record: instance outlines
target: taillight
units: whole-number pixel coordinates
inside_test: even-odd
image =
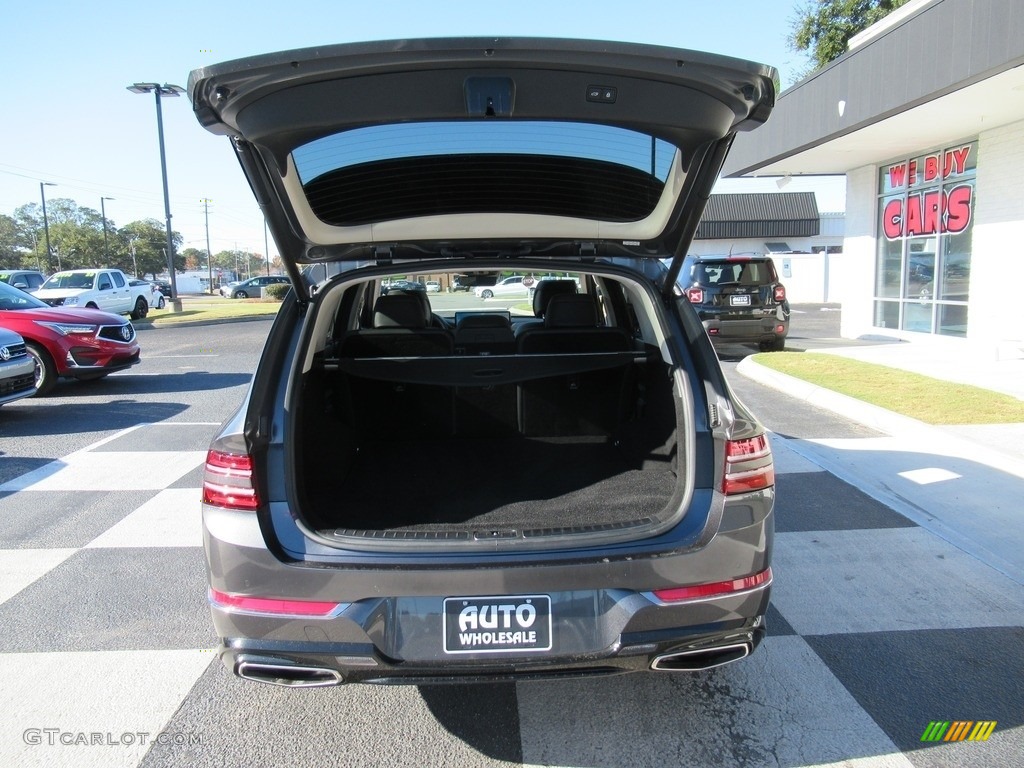
[[[773,294],[775,302],[780,303],[786,301],[786,291],[784,286],[780,284],[774,285],[774,290]]]
[[[690,287],[685,290],[686,298],[692,303],[704,303],[704,290],[698,287]]]
[[[757,588],[770,583],[772,576],[771,568],[768,568],[760,573],[739,579],[656,590],[651,593],[662,602],[675,602],[721,596],[745,591]]]
[[[282,616],[291,616],[311,618],[325,618],[330,616],[345,604],[334,602],[294,600],[237,595],[209,589],[209,601],[214,606],[220,608],[242,613]]]
[[[760,490],[774,485],[774,471],[770,445],[766,433],[755,437],[738,440],[731,440],[726,443],[725,466],[722,488],[724,494],[734,494]]]
[[[244,454],[229,453],[211,449],[208,453],[205,468],[203,486],[203,503],[231,509],[248,510],[255,510],[259,505],[253,480],[253,470],[251,457]]]

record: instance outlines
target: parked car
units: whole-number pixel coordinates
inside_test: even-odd
[[[0,405],[36,394],[34,360],[28,354],[24,339],[19,334],[0,326]]]
[[[39,288],[44,282],[46,278],[42,272],[31,270],[0,270],[0,281],[12,286],[29,292],[33,292]]]
[[[269,285],[290,283],[287,277],[276,275],[269,276],[257,276],[241,282],[222,287],[221,292],[225,297],[235,299],[257,298],[261,296],[262,290]]]
[[[338,271],[312,295],[300,279],[272,327],[246,397],[209,446],[203,485],[203,526],[210,601],[220,657],[233,673],[253,681],[303,687],[356,682],[415,683],[554,678],[636,671],[691,672],[740,660],[763,639],[772,575],[774,468],[766,430],[733,394],[693,306],[680,295],[674,279],[734,135],[766,121],[775,98],[771,67],[690,51],[613,42],[488,38],[351,44],[270,54],[193,71],[187,86],[198,121],[236,152],[291,272],[331,259]],[[393,273],[414,277],[512,271],[522,275],[571,275],[529,319],[510,312],[450,312],[443,327],[433,322],[429,294],[380,289]]]
[[[488,299],[495,297],[507,298],[512,297],[529,297],[538,280],[531,276],[518,275],[505,278],[489,286],[478,286],[473,289],[474,295],[479,298]]]
[[[773,260],[767,255],[738,254],[723,256],[688,256],[684,261],[678,279],[679,288],[695,309],[712,341],[717,344],[758,344],[762,350],[783,351],[788,333],[791,313],[784,285],[780,282]]]
[[[118,314],[128,314],[133,319],[145,318],[149,311],[148,288],[131,284],[130,278],[119,269],[97,269],[88,268],[62,271],[49,276],[34,295],[50,306],[81,307],[99,309]]]
[[[0,326],[20,334],[24,338],[27,351],[34,363],[34,381],[38,394],[43,395],[52,390],[59,377],[93,380],[137,364],[140,358],[140,349],[132,323],[118,315],[90,308],[52,307],[28,293],[0,283]]]
[[[481,286],[493,286],[497,281],[498,275],[493,273],[488,274],[482,273],[473,273],[469,274],[456,274],[451,277],[452,292],[469,291]]]
[[[438,281],[427,280],[424,285],[425,285],[426,292],[431,293],[441,292],[441,283]]]
[[[427,287],[423,282],[405,279],[397,279],[388,281],[382,285],[382,293],[386,294],[392,291],[404,291],[427,292]]]
[[[165,296],[157,283],[141,279],[133,279],[129,281],[129,285],[133,287],[142,289],[141,294],[146,300],[148,305],[148,309],[164,309],[166,304]]]

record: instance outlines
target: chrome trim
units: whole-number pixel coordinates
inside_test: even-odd
[[[336,686],[344,682],[343,676],[338,671],[326,668],[291,664],[269,660],[253,660],[241,659],[236,663],[234,671],[236,675],[245,679],[277,686],[307,688]]]
[[[690,650],[670,652],[658,656],[651,662],[651,669],[657,671],[671,671],[675,672],[702,671],[719,667],[738,661],[749,656],[752,651],[751,642],[741,642]],[[696,665],[691,668],[677,668],[659,666],[663,663],[684,657],[694,657],[699,661],[701,657],[713,658],[718,655],[730,652],[742,649],[742,655],[713,663]]]

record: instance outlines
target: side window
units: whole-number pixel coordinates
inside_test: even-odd
[[[31,289],[36,289],[41,286],[43,282],[43,278],[39,275],[35,274],[31,274],[27,276],[28,280],[27,279],[28,284]]]
[[[101,275],[98,286],[98,290],[111,290],[112,286],[110,280],[107,275]]]
[[[125,286],[125,281],[121,274],[115,272],[111,274],[113,279],[116,286],[120,288]]]

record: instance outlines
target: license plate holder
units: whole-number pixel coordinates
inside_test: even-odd
[[[446,654],[513,653],[550,651],[552,647],[552,616],[550,595],[514,595],[510,596],[459,597],[445,598],[443,602],[443,649]]]
[[[751,298],[749,294],[734,294],[730,296],[730,306],[751,306]]]

